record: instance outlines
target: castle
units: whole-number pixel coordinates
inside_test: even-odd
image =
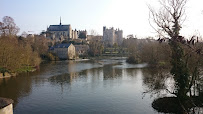
[[[106,46],[113,46],[114,44],[121,45],[123,41],[123,32],[124,31],[117,29],[115,31],[113,27],[108,29],[107,29],[105,25],[103,28],[103,41]]]
[[[69,25],[62,25],[61,22],[61,17],[60,19],[60,24],[58,25],[50,25],[47,29],[46,33],[46,37],[52,40],[55,40],[56,42],[60,42],[64,40],[69,40],[78,39],[79,36],[81,36],[80,34],[84,34],[82,36],[83,36],[83,38],[87,36],[87,34],[86,30],[82,31],[72,30],[70,23]]]

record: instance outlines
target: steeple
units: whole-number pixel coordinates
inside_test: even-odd
[[[60,18],[60,26],[61,24],[61,16]]]

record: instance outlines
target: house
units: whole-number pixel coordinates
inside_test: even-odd
[[[87,45],[74,45],[76,50],[76,53],[80,56],[87,56],[88,54],[89,46]]]
[[[56,54],[59,58],[60,59],[64,60],[69,59],[75,59],[76,56],[75,47],[74,45],[69,43],[70,44],[59,44],[51,48],[52,52]]]

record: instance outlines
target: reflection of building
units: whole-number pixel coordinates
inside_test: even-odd
[[[24,73],[23,73],[20,75],[24,78],[19,78],[15,77],[7,78],[0,79],[0,96],[3,97],[12,98],[10,99],[14,100],[14,106],[16,106],[19,102],[20,101],[21,101],[24,96],[25,95],[29,96],[32,91],[33,88],[32,87],[33,78],[31,78],[33,75],[34,74],[36,75],[36,71],[35,73],[28,73],[30,74]],[[38,84],[37,78],[35,81],[36,81],[35,84]]]
[[[109,29],[107,29],[104,25],[103,30],[103,39],[104,43],[108,46],[113,46],[115,44],[121,45],[123,41],[123,31],[118,29],[116,29],[115,31],[113,27]]]
[[[113,64],[109,65],[105,65],[103,68],[103,80],[112,79],[122,77],[122,70],[114,68],[113,69]]]
[[[75,59],[76,54],[75,51],[75,46],[71,44],[59,44],[53,47],[52,48],[53,52],[60,58],[58,59]]]
[[[75,47],[76,53],[80,56],[84,56],[88,54],[89,46],[87,45],[74,45]]]

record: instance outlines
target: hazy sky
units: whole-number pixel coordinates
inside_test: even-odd
[[[4,16],[10,16],[14,18],[15,22],[20,28],[20,35],[23,31],[30,33],[39,33],[43,30],[46,30],[47,26],[54,24],[59,24],[60,15],[62,19],[62,24],[71,24],[73,29],[82,30],[86,29],[89,32],[92,28],[98,33],[102,35],[103,26],[118,28],[122,29],[124,32],[124,36],[131,34],[137,35],[138,37],[142,37],[153,36],[156,34],[149,24],[148,17],[149,19],[149,12],[147,4],[150,4],[156,8],[158,0],[1,0],[0,15],[1,21]],[[187,18],[183,26],[182,33],[187,36],[196,33],[203,35],[203,0],[189,0],[187,4],[186,9]],[[33,32],[27,32],[32,30]]]

